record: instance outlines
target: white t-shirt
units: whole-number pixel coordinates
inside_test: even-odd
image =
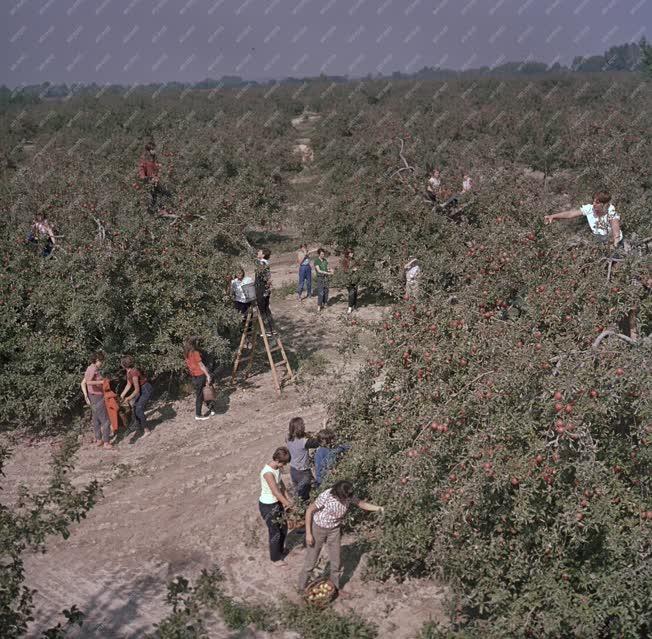
[[[611,221],[616,219],[620,221],[620,216],[616,211],[614,206],[610,204],[606,215],[597,216],[594,211],[593,204],[587,204],[580,207],[579,209],[586,218],[589,225],[593,233],[596,235],[606,236],[611,235]],[[621,229],[618,241],[621,241],[623,237]]]
[[[431,190],[438,190],[441,185],[441,181],[439,178],[432,176],[428,181],[429,187],[430,185]]]
[[[408,283],[411,282],[415,281],[418,277],[420,273],[420,269],[419,265],[415,265],[410,268],[410,269],[406,271],[406,279]]]
[[[252,278],[245,276],[241,281],[236,278],[231,281],[231,286],[235,300],[239,302],[245,303],[248,301],[242,288],[244,284],[248,284],[252,282]]]
[[[274,477],[277,484],[280,484],[280,476],[281,472],[280,469],[274,469],[269,465],[265,465],[260,473],[261,487],[261,493],[259,501],[264,504],[273,504],[278,502],[277,498],[274,496],[264,475],[270,472]]]
[[[472,178],[468,178],[463,180],[463,183],[462,188],[463,192],[467,192],[471,190],[472,188]]]

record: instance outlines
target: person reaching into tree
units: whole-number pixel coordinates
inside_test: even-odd
[[[306,298],[311,297],[312,291],[312,272],[308,248],[306,244],[302,244],[297,253],[297,263],[299,266],[299,280],[297,292],[299,301],[301,302],[304,285],[306,289]]]
[[[462,193],[466,193],[471,191],[472,190],[474,185],[471,176],[468,174],[464,174],[463,178],[462,187]]]
[[[622,244],[623,236],[620,224],[620,216],[611,202],[611,194],[606,191],[598,191],[593,196],[593,204],[586,204],[576,209],[571,209],[550,215],[544,216],[544,224],[550,224],[557,220],[566,220],[585,216],[595,238],[602,243],[610,243],[615,248]]]
[[[103,352],[99,351],[92,354],[90,360],[90,364],[87,368],[81,383],[81,387],[86,403],[91,408],[92,422],[95,437],[95,441],[98,446],[108,449],[113,448],[110,442],[111,432],[110,422],[104,399],[104,383],[100,371],[105,361],[105,356]]]
[[[316,438],[306,436],[305,423],[302,417],[295,417],[290,420],[288,435],[286,439],[286,444],[291,454],[290,469],[291,479],[297,494],[304,502],[308,501],[313,478],[310,466],[309,449],[319,447],[319,442]]]
[[[284,484],[281,478],[281,470],[290,462],[290,453],[286,447],[279,447],[275,451],[270,462],[266,464],[260,472],[261,493],[259,499],[259,511],[268,528],[269,538],[269,551],[271,561],[279,567],[286,567],[287,565],[284,560],[284,545],[287,534],[287,526],[284,519],[284,512],[292,507]]]
[[[318,256],[314,261],[315,268],[317,276],[317,299],[318,311],[322,311],[328,302],[329,288],[329,277],[333,275],[333,271],[329,269],[326,257],[326,252],[323,248],[319,248],[318,252]]]
[[[153,392],[153,387],[144,374],[135,365],[133,357],[129,356],[124,356],[121,361],[121,366],[126,372],[126,385],[122,392],[120,397],[121,401],[126,401],[132,408],[135,427],[145,435],[149,435],[152,431],[147,425],[145,410],[147,404],[150,399]]]
[[[335,445],[336,439],[335,433],[326,427],[317,434],[317,438],[319,445],[315,452],[314,458],[315,468],[315,482],[318,487],[321,485],[329,472],[335,465],[339,456],[350,449],[349,445],[345,444]]]
[[[354,253],[353,249],[347,249],[341,264],[345,276],[348,295],[348,313],[352,313],[353,310],[356,310],[358,294],[358,283],[359,279],[358,272],[358,265],[354,257]]]
[[[330,564],[330,579],[338,590],[340,589],[342,572],[341,561],[341,524],[350,506],[354,505],[363,510],[371,512],[385,512],[382,507],[361,500],[355,497],[353,485],[350,481],[344,480],[337,482],[329,489],[321,493],[314,502],[309,505],[305,515],[306,542],[307,548],[303,567],[298,577],[298,588],[302,592],[309,583],[310,575],[316,566],[323,546],[327,546]],[[344,596],[340,590],[340,596]]]
[[[202,354],[200,350],[200,342],[199,338],[195,336],[190,336],[184,342],[184,357],[187,368],[192,378],[196,393],[195,404],[195,420],[206,420],[215,415],[212,402],[205,402],[209,410],[208,415],[203,415],[202,410],[204,402],[204,387],[211,384],[212,378],[206,366],[203,361]]]
[[[236,310],[241,313],[243,328],[246,321],[247,314],[250,306],[250,302],[247,297],[243,289],[243,286],[252,282],[251,277],[246,277],[244,269],[239,269],[235,277],[231,281],[230,288]]]
[[[270,308],[270,300],[272,288],[271,272],[269,260],[271,255],[271,251],[265,248],[258,250],[255,268],[255,281],[256,299],[258,308],[267,330],[267,336],[270,337],[274,335],[274,328],[273,319]]]

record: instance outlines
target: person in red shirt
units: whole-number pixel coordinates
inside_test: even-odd
[[[121,366],[126,372],[126,385],[121,394],[120,399],[129,403],[133,409],[134,422],[137,426],[137,430],[143,432],[144,436],[150,434],[151,430],[147,425],[145,412],[145,408],[153,392],[153,387],[141,370],[135,367],[134,359],[130,356],[124,356],[121,361]]]
[[[211,384],[212,378],[208,370],[203,361],[200,349],[200,341],[198,337],[193,336],[187,338],[184,342],[184,358],[187,369],[192,377],[196,392],[195,415],[195,420],[205,420],[215,415],[213,408],[212,402],[206,402],[209,411],[209,415],[202,415],[202,409],[204,401],[203,392],[204,387]]]
[[[103,352],[99,351],[91,355],[90,365],[87,368],[81,383],[81,387],[86,403],[91,407],[92,421],[96,444],[108,449],[112,448],[110,441],[110,423],[104,399],[103,386],[103,379],[100,373],[100,370],[105,360],[105,356]]]
[[[170,196],[169,192],[161,186],[159,179],[159,172],[161,165],[157,162],[156,155],[156,148],[153,142],[146,144],[142,155],[139,162],[138,176],[149,189],[150,197],[150,202],[148,206],[148,212],[153,213],[158,212],[159,207],[158,203],[161,196]]]

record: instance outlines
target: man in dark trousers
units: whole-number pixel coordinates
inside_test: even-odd
[[[255,268],[255,285],[257,304],[260,313],[266,326],[267,332],[267,336],[271,337],[274,333],[273,319],[270,309],[270,298],[272,289],[271,272],[269,264],[269,259],[271,255],[271,251],[266,248],[258,250]]]

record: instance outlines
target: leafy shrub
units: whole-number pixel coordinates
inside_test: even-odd
[[[52,457],[51,476],[47,488],[37,493],[32,493],[26,487],[21,488],[17,502],[11,506],[0,504],[0,601],[0,635],[9,639],[24,636],[32,617],[34,591],[24,585],[24,572],[23,555],[27,550],[45,552],[45,540],[52,535],[61,535],[65,540],[69,535],[69,528],[72,523],[79,522],[94,505],[100,494],[100,487],[95,480],[83,488],[74,487],[68,477],[74,455],[78,448],[75,438],[70,437],[63,440],[60,450]],[[69,626],[82,624],[83,613],[73,606],[63,612]],[[46,631],[45,637],[59,637],[65,635],[65,627],[60,624]],[[4,445],[0,450],[0,476],[5,476],[1,470],[12,452]]]

